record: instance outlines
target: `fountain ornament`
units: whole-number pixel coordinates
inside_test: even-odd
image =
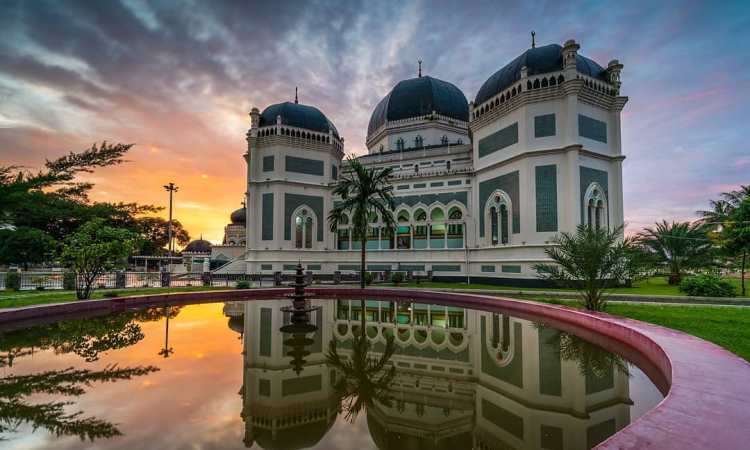
[[[317,331],[317,327],[310,323],[309,314],[319,308],[309,306],[308,298],[312,295],[305,293],[304,289],[307,285],[304,281],[303,269],[301,263],[296,267],[295,281],[288,286],[294,287],[294,292],[286,296],[292,300],[292,305],[280,309],[284,312],[291,314],[290,323],[280,328],[281,333],[290,334],[291,338],[284,340],[284,345],[292,349],[285,354],[292,358],[291,364],[298,376],[303,369],[306,362],[304,358],[310,354],[306,347],[313,344],[314,340],[306,336],[309,334]]]

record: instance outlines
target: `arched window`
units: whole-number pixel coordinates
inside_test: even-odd
[[[419,222],[426,221],[426,213],[423,209],[419,209],[414,213],[415,220]]]
[[[443,145],[447,145],[448,143],[448,139],[447,135],[443,135],[441,138],[441,144]]]
[[[315,227],[315,223],[314,219],[307,208],[302,207],[293,215],[293,223],[295,232],[294,235],[295,248],[312,248],[313,235]]]
[[[430,214],[429,239],[429,244],[430,248],[445,248],[446,227],[445,220],[445,213],[443,209],[438,207],[432,210]]]
[[[397,215],[397,219],[396,248],[399,249],[411,249],[411,235],[410,216],[409,212],[405,210],[400,210]]]
[[[590,184],[585,193],[583,206],[586,210],[584,216],[584,225],[597,228],[596,229],[608,226],[607,201],[604,191],[600,185],[594,182]]]
[[[427,248],[427,226],[425,223],[427,219],[427,214],[425,210],[420,208],[415,211],[414,215],[414,219],[417,223],[414,227],[413,236],[413,240],[412,245],[414,249],[422,249]]]
[[[457,141],[457,144],[460,145],[463,143],[461,138],[460,137]]]
[[[487,234],[489,234],[489,240],[492,245],[504,245],[510,243],[510,239],[512,222],[510,197],[504,191],[496,191],[490,198],[485,208],[486,220],[485,229]]]
[[[451,170],[451,162],[449,159],[446,163],[446,170],[449,171]]]
[[[404,149],[404,142],[403,138],[398,138],[396,142],[396,149],[399,151],[403,151]]]
[[[449,211],[448,216],[449,221],[447,228],[447,248],[464,248],[464,225],[462,221],[463,217],[462,210],[458,207],[453,206]]]
[[[423,139],[421,135],[417,135],[415,138],[415,146],[416,148],[420,148],[423,147]]]
[[[382,153],[383,153],[384,149],[384,146],[381,144],[379,148],[379,152]]]

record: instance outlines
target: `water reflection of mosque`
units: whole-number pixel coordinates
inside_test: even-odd
[[[630,406],[628,374],[609,365],[605,370],[582,370],[582,364],[563,348],[570,338],[559,331],[511,317],[485,312],[428,304],[366,301],[366,331],[375,354],[384,350],[387,336],[394,335],[396,350],[390,362],[398,369],[391,385],[392,400],[390,407],[376,402],[367,412],[366,419],[371,436],[379,449],[466,448],[469,443],[476,449],[584,449],[592,447],[630,422]],[[244,364],[242,417],[246,425],[245,444],[250,448],[255,442],[263,449],[292,449],[312,447],[322,439],[336,419],[339,402],[332,386],[338,372],[326,363],[327,344],[335,338],[341,355],[351,351],[351,341],[361,322],[360,300],[311,301],[320,308],[309,315],[317,330],[308,336],[312,341],[303,371],[298,375],[292,367],[280,328],[289,323],[289,313],[280,309],[287,303],[271,300],[228,304],[224,311],[235,319],[243,315]]]

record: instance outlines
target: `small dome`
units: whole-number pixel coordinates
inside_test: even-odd
[[[368,137],[387,122],[423,116],[434,112],[458,120],[469,122],[469,109],[467,99],[460,89],[451,83],[427,76],[419,77],[401,81],[379,102],[372,114],[368,127]]]
[[[236,210],[231,213],[230,218],[232,224],[245,224],[246,222],[246,209],[247,208],[243,207],[241,208]]]
[[[335,127],[321,111],[315,107],[290,102],[286,102],[268,106],[261,114],[259,121],[259,127],[275,125],[277,116],[281,116],[281,123],[287,125],[306,129],[312,131],[324,133],[332,132],[335,137],[339,137],[338,133]]]
[[[191,241],[184,249],[183,252],[202,253],[210,253],[212,248],[212,244],[208,241],[201,239]]]
[[[535,75],[563,70],[562,46],[555,44],[548,45],[529,49],[492,75],[480,88],[475,99],[475,105],[480,105],[495,95],[503,91],[521,78],[521,70],[525,65],[528,75]],[[576,66],[579,73],[606,81],[605,69],[593,61],[579,54],[576,58]]]

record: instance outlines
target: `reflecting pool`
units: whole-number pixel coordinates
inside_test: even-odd
[[[616,355],[575,336],[541,324],[503,314],[439,305],[367,300],[310,300],[313,310],[300,320],[292,320],[288,299],[175,306],[158,306],[98,316],[86,316],[0,332],[0,447],[12,449],[225,449],[511,449],[588,450],[657,404],[663,397],[641,370]]]

